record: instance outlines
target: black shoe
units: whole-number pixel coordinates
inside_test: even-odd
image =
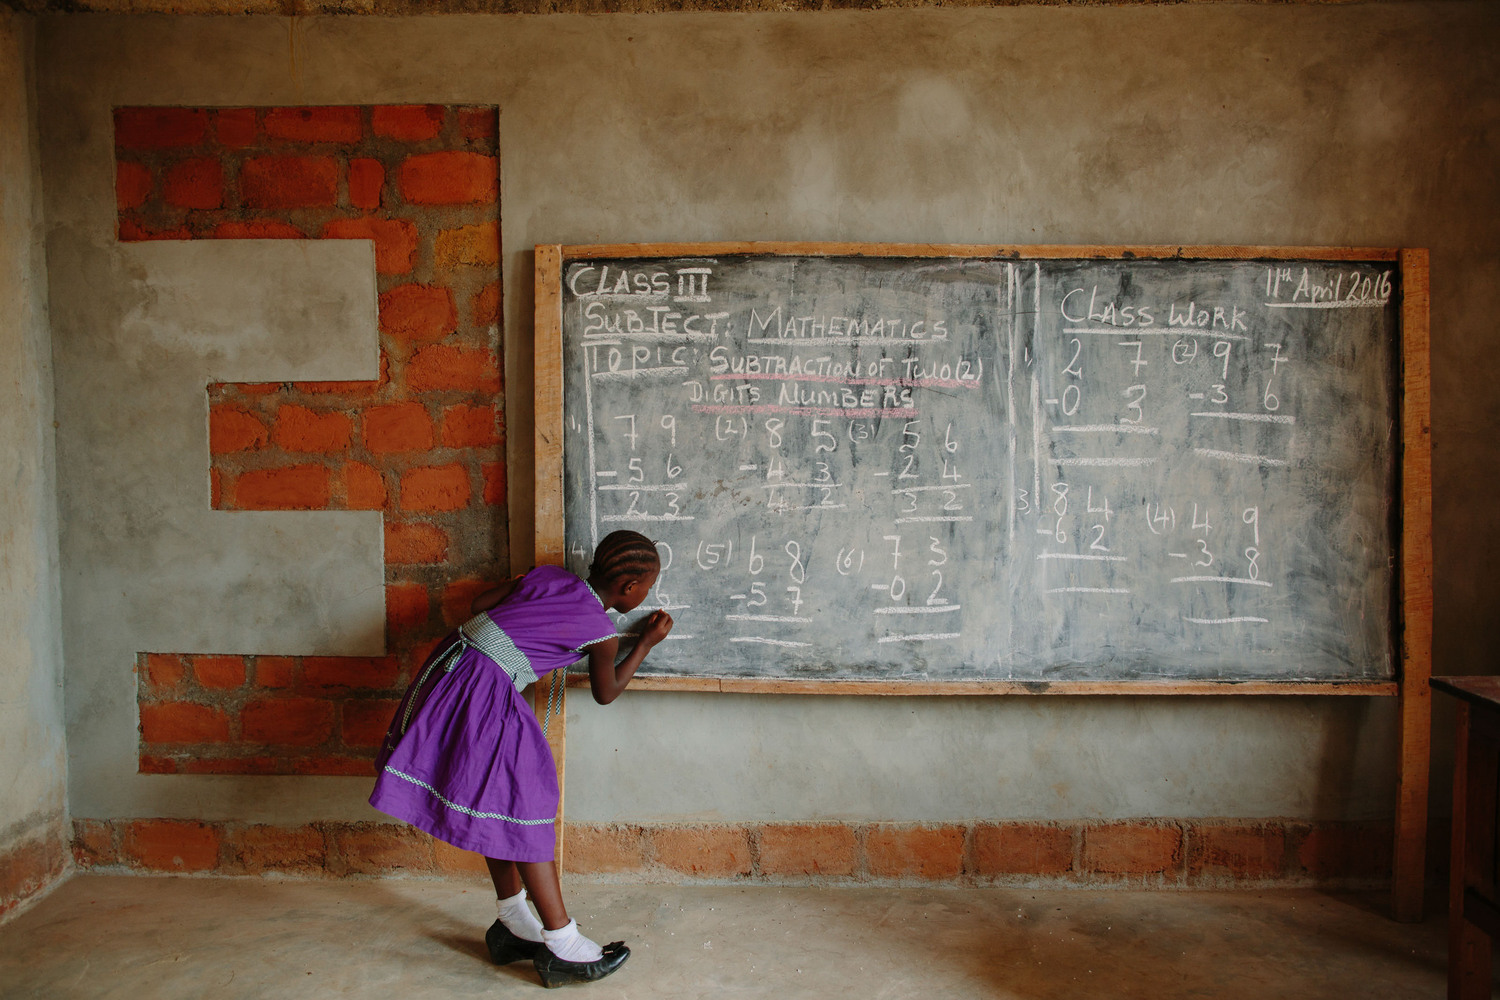
[[[553,988],[570,984],[591,982],[606,977],[623,965],[631,951],[622,942],[613,942],[603,947],[601,959],[591,962],[570,962],[557,957],[543,946],[542,951],[532,962],[545,988]]]
[[[532,942],[517,936],[497,920],[486,933],[485,939],[492,962],[503,965],[522,960],[535,960],[550,953],[543,942]]]

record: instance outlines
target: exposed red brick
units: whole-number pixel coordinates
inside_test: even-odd
[[[379,324],[383,333],[403,341],[436,341],[457,329],[457,310],[450,290],[445,287],[414,284],[395,287],[379,297]]]
[[[460,134],[464,139],[492,138],[498,136],[498,114],[496,108],[465,108],[458,112]]]
[[[964,831],[961,827],[948,825],[932,827],[881,824],[870,828],[866,838],[866,855],[870,874],[876,877],[917,877],[927,879],[956,878],[962,871]]]
[[[472,315],[475,325],[482,327],[499,324],[500,282],[489,282],[474,297],[472,307]]]
[[[495,406],[479,406],[467,404],[458,404],[445,409],[442,414],[441,441],[445,446],[457,448],[487,447],[499,444],[498,415]]]
[[[276,758],[265,756],[242,756],[208,757],[196,755],[180,763],[179,772],[186,774],[245,774],[268,775],[284,773],[284,767]]]
[[[240,191],[245,204],[257,209],[277,209],[331,206],[337,202],[339,167],[335,158],[324,156],[278,156],[274,157],[253,157],[245,159],[240,172]]]
[[[321,231],[322,238],[343,239],[371,239],[374,243],[377,274],[402,274],[411,271],[419,239],[416,226],[405,219],[363,218],[335,220],[326,224]],[[381,300],[383,318],[385,296]]]
[[[644,852],[645,843],[642,829],[638,826],[578,824],[567,823],[564,835],[566,846],[564,861],[566,871],[581,873],[619,873],[640,871],[645,867]]]
[[[856,871],[858,852],[857,840],[853,829],[846,824],[829,823],[825,824],[775,824],[760,828],[760,870],[764,875],[801,876],[850,876]]]
[[[220,239],[307,239],[306,233],[297,227],[284,221],[267,219],[226,222],[216,225],[213,231],[213,237]],[[245,391],[245,387],[241,385],[241,391]]]
[[[265,132],[269,138],[303,142],[328,142],[351,143],[359,140],[363,133],[359,107],[336,106],[310,107],[276,107],[267,111],[264,120]]]
[[[1073,834],[1071,830],[1046,824],[1026,823],[980,823],[973,828],[972,848],[973,870],[978,875],[1020,874],[1047,875],[1066,873],[1071,870],[1073,862]]]
[[[380,745],[400,703],[398,699],[377,699],[345,702],[342,708],[342,720],[341,733],[343,742],[349,747],[374,747]]]
[[[73,836],[72,847],[75,863],[85,868],[119,863],[119,855],[114,842],[114,826],[107,821],[94,819],[74,819],[73,824]]]
[[[246,871],[253,874],[271,870],[321,873],[327,862],[327,846],[323,833],[314,826],[282,827],[267,825],[252,825],[233,833],[229,839],[230,848]]]
[[[384,508],[387,498],[384,480],[380,471],[367,464],[356,462],[348,462],[343,469],[347,509],[379,510]]]
[[[310,453],[328,453],[347,449],[352,437],[353,423],[350,417],[340,412],[320,412],[296,405],[285,405],[278,410],[271,440],[288,451]]]
[[[266,426],[258,416],[243,408],[231,405],[220,405],[209,408],[209,445],[211,454],[223,454],[260,448],[268,442],[269,436]]]
[[[1325,823],[1312,826],[1297,825],[1288,829],[1287,835],[1293,846],[1297,863],[1305,873],[1320,879],[1387,877],[1391,871],[1393,828],[1388,824],[1350,823]]]
[[[138,757],[137,768],[137,773],[144,774],[174,774],[179,773],[178,763],[171,757],[141,753]]]
[[[227,742],[230,737],[229,717],[222,711],[214,707],[188,702],[168,701],[140,704],[140,725],[143,742],[153,744],[190,744]]]
[[[451,582],[445,586],[442,599],[442,607],[445,624],[455,626],[473,617],[472,605],[475,597],[496,585],[491,581],[475,578],[469,578]]]
[[[218,468],[210,468],[211,509],[220,509],[222,505],[223,487],[223,474]]]
[[[222,834],[215,826],[199,822],[163,819],[145,819],[131,822],[125,827],[122,838],[122,852],[127,859],[144,868],[156,871],[200,871],[212,869],[218,865]]]
[[[125,149],[169,148],[197,145],[205,138],[208,122],[208,112],[203,109],[164,107],[128,107],[114,109],[115,147]]]
[[[327,508],[331,492],[328,469],[320,465],[302,465],[275,469],[250,471],[239,476],[234,485],[235,505],[238,509],[251,510],[320,509]]]
[[[298,757],[292,761],[292,774],[307,775],[372,777],[376,774],[373,759],[368,757],[354,757],[336,754],[315,753]]]
[[[183,657],[177,654],[146,654],[146,680],[149,686],[159,690],[165,690],[177,687],[186,675],[186,665]]]
[[[0,914],[39,892],[62,874],[66,864],[66,856],[58,842],[51,838],[37,838],[13,845],[0,852]]]
[[[469,349],[440,344],[434,344],[421,349],[407,362],[406,379],[409,388],[419,392],[442,390],[455,390],[480,393],[497,393],[500,388],[499,369],[494,353],[483,349]]]
[[[369,408],[362,416],[363,439],[366,447],[374,454],[387,454],[411,451],[424,451],[432,448],[434,439],[432,422],[424,406],[416,402],[400,402]]]
[[[375,106],[372,115],[372,126],[376,136],[404,141],[422,141],[436,137],[442,130],[445,108],[441,105],[400,105],[396,106]]]
[[[191,229],[185,225],[162,229],[147,226],[136,219],[121,217],[118,224],[118,239],[123,242],[139,242],[161,240],[186,240],[194,238]]]
[[[405,869],[430,872],[434,864],[431,838],[408,826],[369,825],[334,827],[334,835],[342,870],[352,874],[383,874],[392,869]]]
[[[170,168],[163,178],[163,197],[167,203],[181,208],[206,210],[221,208],[224,198],[223,164],[216,158],[198,157],[181,161]]]
[[[254,108],[231,108],[217,110],[214,116],[217,137],[220,143],[229,148],[242,148],[253,144],[257,137],[256,114]]]
[[[458,510],[468,505],[471,495],[471,487],[467,469],[458,463],[441,466],[421,466],[409,470],[401,476],[400,505],[407,512],[438,512]]]
[[[470,875],[488,881],[488,869],[484,855],[454,847],[439,840],[433,839],[432,844],[436,869],[449,875]]]
[[[285,656],[270,656],[263,655],[255,657],[255,686],[261,688],[284,688],[291,687],[295,681],[297,661],[295,657]]]
[[[748,831],[741,827],[725,825],[658,828],[652,832],[655,861],[671,869],[701,877],[719,878],[748,875],[752,869]]]
[[[386,585],[386,607],[387,621],[392,628],[403,629],[425,624],[430,614],[430,600],[426,586],[414,583],[397,583]]]
[[[1285,829],[1278,823],[1252,825],[1198,825],[1190,828],[1188,834],[1188,871],[1192,876],[1213,875],[1235,878],[1270,878],[1283,874],[1286,845]]]
[[[224,655],[196,655],[191,658],[194,676],[199,685],[205,688],[220,690],[237,688],[243,685],[247,674],[245,661],[242,656]]]
[[[399,185],[403,199],[409,203],[428,205],[486,204],[494,202],[498,194],[496,159],[492,156],[462,151],[445,151],[417,155],[407,158],[399,169]]]
[[[443,530],[432,525],[418,522],[406,523],[387,521],[385,525],[385,563],[398,565],[413,564],[440,563],[446,561],[448,548],[448,537]]]
[[[483,480],[483,502],[490,505],[504,505],[507,501],[507,480],[505,464],[498,463],[481,463],[481,469]]]
[[[499,262],[499,238],[498,223],[493,220],[477,224],[439,231],[435,241],[435,253],[436,263],[439,268],[452,268],[462,266],[496,267]]]
[[[303,658],[301,686],[306,689],[353,688],[387,689],[395,685],[399,677],[399,661],[396,656],[373,657],[335,656],[329,657],[309,656]]]
[[[324,743],[332,734],[334,706],[327,700],[301,697],[259,699],[246,704],[241,716],[243,736],[246,741],[275,745],[312,746]]]
[[[1083,834],[1082,865],[1085,871],[1107,874],[1142,875],[1159,874],[1177,869],[1182,863],[1182,839],[1180,830],[1176,826],[1121,822],[1088,827]]]
[[[386,170],[380,161],[370,158],[355,158],[350,160],[348,167],[347,180],[350,204],[355,207],[368,210],[378,208],[381,203],[381,195]]]
[[[150,169],[142,164],[130,161],[118,161],[116,165],[116,185],[117,207],[122,210],[138,208],[150,198],[154,184],[154,177]]]

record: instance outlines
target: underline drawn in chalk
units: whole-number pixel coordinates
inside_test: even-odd
[[[1169,581],[1173,583],[1206,582],[1215,582],[1252,585],[1270,588],[1274,585],[1270,582],[1256,579],[1206,575],[1200,576],[1189,576],[1173,578]]]
[[[1065,593],[1087,593],[1110,594],[1129,594],[1130,590],[1122,588],[1067,587],[1049,588],[1043,592],[1048,594]]]
[[[1049,552],[1044,552],[1037,555],[1037,560],[1048,560],[1052,559],[1067,560],[1116,562],[1122,562],[1127,561],[1127,557],[1119,556]]]
[[[1055,433],[1122,433],[1152,435],[1159,435],[1159,428],[1153,427],[1146,427],[1122,423],[1116,424],[1066,425],[1053,424],[1050,429]]]
[[[1272,458],[1268,456],[1245,453],[1241,453],[1194,447],[1194,452],[1204,457],[1253,464],[1259,464],[1277,467],[1282,467],[1290,464],[1287,460]]]
[[[1168,328],[1118,328],[1114,327],[1092,328],[1076,328],[1066,328],[1061,332],[1069,334],[1120,336],[1189,336],[1215,340],[1251,341],[1251,337],[1243,334],[1228,333],[1221,330],[1208,331],[1197,328],[1174,327]]]
[[[765,615],[734,614],[728,614],[724,616],[726,620],[733,621],[771,622],[776,623],[810,623],[814,619],[805,617]]]
[[[971,522],[975,519],[971,516],[917,516],[913,517],[899,517],[894,519],[894,523],[900,524],[905,523],[940,523]]]
[[[1189,416],[1284,424],[1295,424],[1295,416],[1261,413],[1225,412],[1209,411],[1207,412],[1191,412]]]
[[[675,484],[660,485],[656,484],[607,484],[596,487],[598,490],[605,491],[634,492],[671,492],[680,493],[688,491],[686,486]]]
[[[672,515],[668,514],[654,515],[640,513],[634,514],[610,515],[600,515],[599,522],[663,521],[689,521],[697,519],[691,515]]]
[[[1247,616],[1236,616],[1227,618],[1211,619],[1188,617],[1184,617],[1183,621],[1206,625],[1240,623],[1268,623],[1268,619],[1259,617]]]
[[[878,643],[890,643],[908,641],[931,641],[961,638],[961,633],[948,633],[905,634],[885,636],[878,639]]]
[[[1388,301],[1373,299],[1363,299],[1292,303],[1280,302],[1271,302],[1265,303],[1266,308],[1289,309],[1315,309],[1319,310],[1330,309],[1384,308]]]
[[[806,647],[812,645],[807,642],[775,639],[752,636],[737,636],[729,638],[729,642],[763,644],[784,647]]]
[[[627,381],[638,377],[655,376],[679,376],[688,374],[690,370],[687,366],[663,366],[663,367],[610,370],[595,372],[591,373],[591,378],[610,381]]]
[[[946,486],[917,486],[893,489],[889,492],[893,495],[918,492],[944,491],[973,488],[973,484],[954,484]]]
[[[962,605],[942,605],[938,606],[890,607],[873,609],[873,613],[878,614],[933,614],[953,612],[961,610]]]
[[[1064,466],[1105,467],[1142,467],[1157,464],[1157,457],[1084,457],[1063,458],[1054,460],[1057,465]]]

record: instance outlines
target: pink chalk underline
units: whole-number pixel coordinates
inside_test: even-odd
[[[773,373],[751,373],[737,374],[729,373],[709,376],[711,380],[767,380],[823,382],[850,385],[874,385],[912,387],[977,388],[979,384],[977,380],[962,380],[927,378],[912,379],[898,378],[887,379],[875,378],[842,378],[834,376],[777,374]]]
[[[918,415],[919,411],[913,408],[850,408],[798,407],[769,404],[726,405],[694,404],[692,408],[694,412],[713,414],[779,413],[793,415],[864,417],[901,417],[909,419]]]

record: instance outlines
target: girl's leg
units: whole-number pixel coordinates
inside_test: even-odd
[[[545,928],[552,930],[560,929],[570,923],[563,900],[555,861],[529,863],[524,862],[510,863],[517,872],[519,882],[523,882]],[[493,877],[495,862],[491,862],[491,871]]]
[[[522,889],[522,883],[514,862],[500,859],[485,857],[486,862],[497,893],[497,898],[504,899],[514,896]]]

